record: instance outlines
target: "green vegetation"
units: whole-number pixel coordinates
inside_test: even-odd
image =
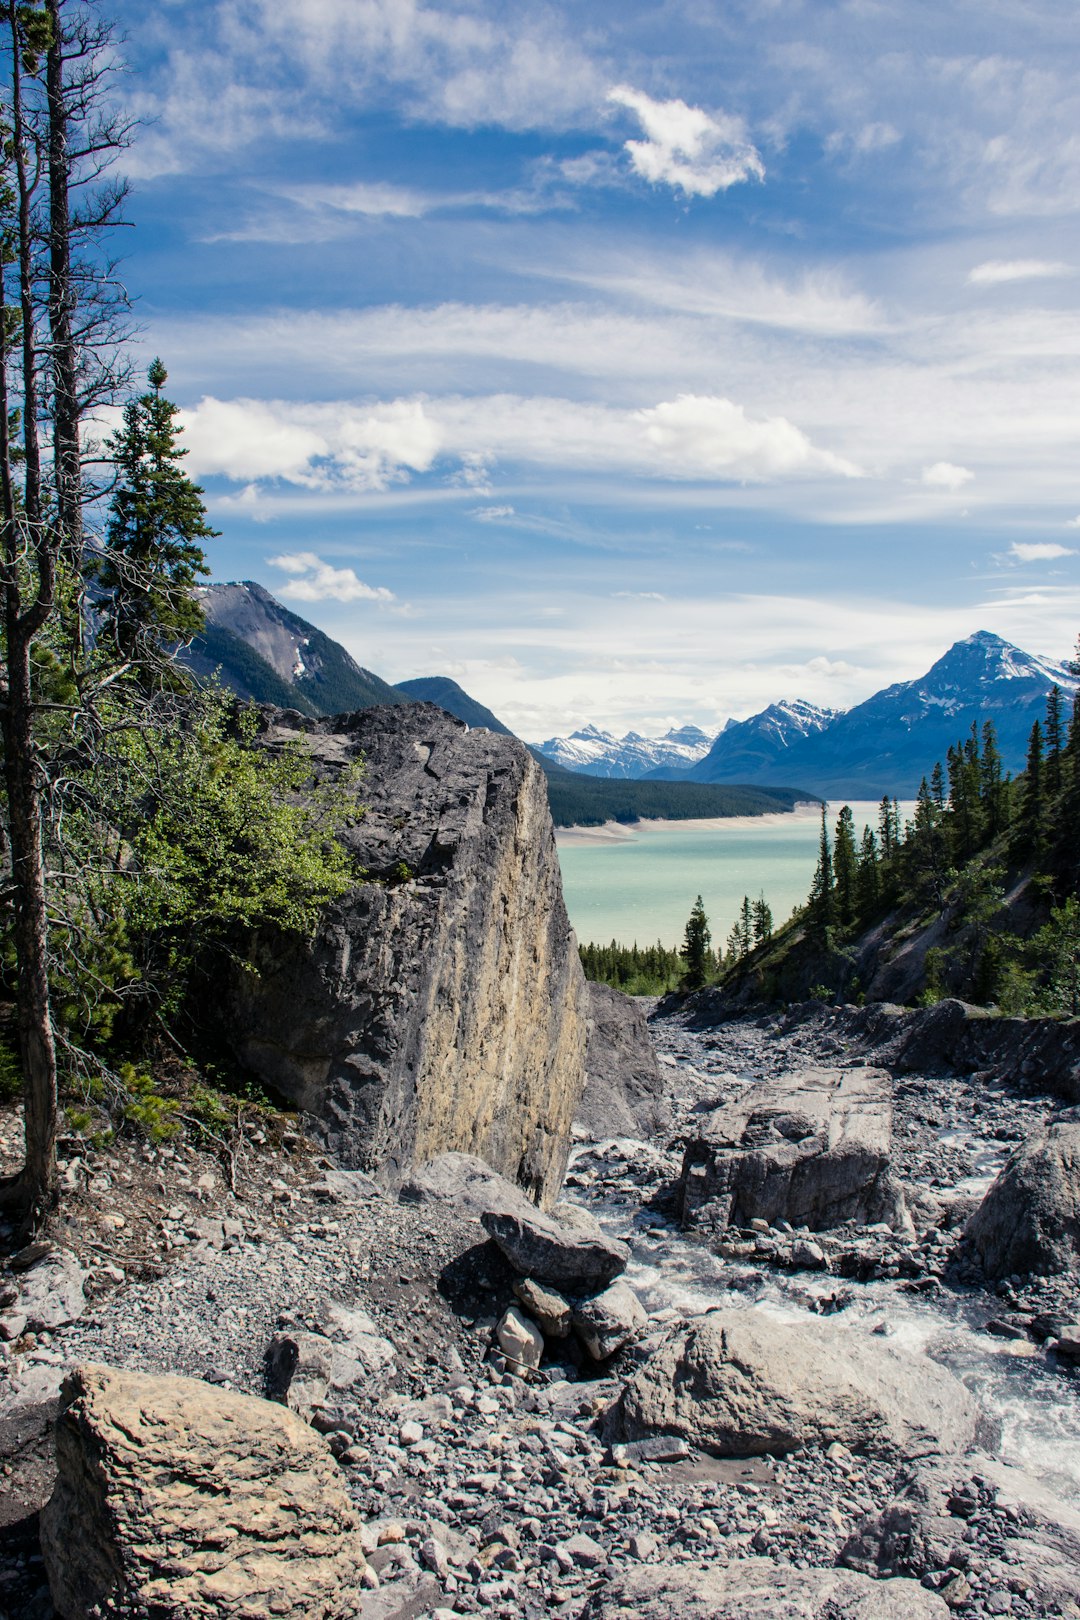
[[[686,925],[680,955],[685,965],[683,987],[691,991],[702,987],[714,973],[716,964],[712,948],[711,933],[700,893],[692,909]]]
[[[641,948],[635,943],[627,948],[613,940],[608,946],[586,944],[579,947],[584,973],[589,980],[605,984],[631,995],[662,995],[679,987],[682,980],[685,965],[680,953],[660,944]]]
[[[764,998],[859,996],[859,977],[903,943],[911,960],[921,961],[921,985],[913,996],[924,1005],[951,994],[1017,1015],[1080,1016],[1080,702],[1071,708],[1057,686],[1049,694],[1045,721],[1032,727],[1025,770],[1015,781],[1003,773],[993,723],[972,728],[922,780],[911,819],[901,828],[896,800],[882,799],[877,826],[857,837],[850,807],[843,806],[833,826],[823,808],[818,862],[807,901],[781,930],[752,937],[753,910],[747,901],[731,935],[719,982],[733,990],[748,986]],[[1080,644],[1072,668],[1080,675]]]
[[[641,819],[707,819],[790,811],[795,804],[816,797],[799,790],[675,782],[607,779],[564,773],[548,775],[548,794],[553,820],[557,826],[595,826],[609,821],[632,823]]]

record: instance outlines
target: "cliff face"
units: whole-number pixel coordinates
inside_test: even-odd
[[[393,1182],[408,1166],[450,1149],[476,1154],[546,1205],[554,1199],[564,1173],[572,1119],[585,1082],[586,988],[565,907],[543,775],[522,744],[509,737],[471,730],[430,704],[412,704],[313,721],[283,710],[269,713],[266,741],[272,747],[303,733],[319,771],[333,772],[360,755],[366,764],[357,795],[367,814],[344,836],[368,878],[328,910],[311,945],[264,939],[259,948],[259,974],[238,976],[229,988],[226,1027],[239,1060],[309,1113],[340,1160]]]

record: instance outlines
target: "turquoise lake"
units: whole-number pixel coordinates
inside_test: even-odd
[[[659,940],[669,947],[679,946],[695,896],[701,893],[716,945],[725,945],[745,893],[754,898],[763,891],[778,925],[806,898],[817,861],[820,826],[820,807],[802,806],[792,813],[702,822],[653,822],[626,828],[560,829],[557,836],[568,913],[580,943],[652,944]],[[858,839],[866,822],[877,829],[878,803],[851,801]],[[841,804],[829,808],[830,837]],[[901,805],[902,817],[911,807]]]

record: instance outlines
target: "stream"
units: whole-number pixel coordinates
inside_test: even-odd
[[[844,1060],[835,1050],[807,1051],[804,1036],[786,1042],[743,1022],[701,1033],[669,1018],[650,1025],[664,1071],[676,1124],[662,1145],[628,1138],[578,1143],[572,1151],[565,1196],[584,1202],[610,1234],[629,1242],[633,1254],[625,1278],[658,1324],[715,1309],[756,1309],[792,1323],[826,1314],[845,1332],[888,1339],[895,1346],[930,1357],[956,1373],[1000,1428],[999,1456],[1026,1469],[1062,1498],[1080,1503],[1080,1382],[1071,1366],[1025,1337],[996,1337],[986,1327],[1008,1313],[999,1294],[948,1282],[933,1292],[915,1292],[898,1277],[859,1283],[826,1272],[790,1271],[716,1255],[700,1239],[685,1235],[664,1202],[681,1164],[679,1138],[703,1109],[784,1068]],[[1004,1163],[1013,1143],[1057,1106],[1053,1098],[1017,1094],[964,1079],[906,1075],[898,1085],[896,1136],[900,1166],[907,1188],[932,1180],[939,1200],[981,1197]]]

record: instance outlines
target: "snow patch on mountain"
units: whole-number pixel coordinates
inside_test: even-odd
[[[631,730],[621,737],[590,724],[565,737],[556,736],[536,745],[544,755],[565,768],[578,773],[609,778],[639,779],[660,769],[682,772],[689,769],[708,753],[714,739],[695,725],[672,727],[663,737],[649,738]]]

